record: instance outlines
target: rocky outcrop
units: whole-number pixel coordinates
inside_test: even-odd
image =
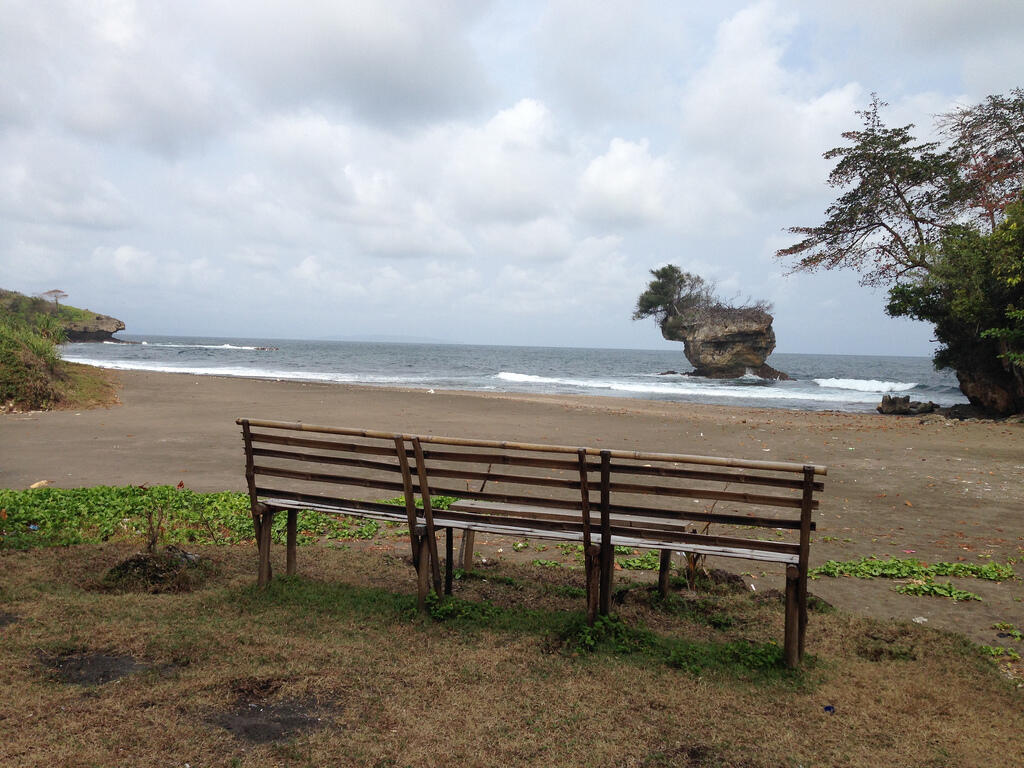
[[[126,328],[124,322],[118,319],[103,315],[95,315],[90,321],[77,321],[69,322],[65,325],[65,329],[68,341],[73,342],[101,342],[113,339],[113,334]]]
[[[668,318],[662,326],[662,333],[665,339],[683,342],[685,355],[694,368],[694,374],[711,378],[738,378],[750,373],[769,379],[789,379],[787,375],[764,363],[774,349],[776,341],[772,326],[773,316],[762,309],[738,308],[717,308],[713,311],[703,313],[695,320],[688,322],[677,316]]]
[[[1024,373],[1018,368],[1007,366],[1008,369],[1000,369],[990,366],[990,370],[975,371],[957,370],[956,373],[960,388],[972,405],[994,415],[1004,416],[1012,414],[1024,413]]]
[[[883,395],[881,403],[875,408],[879,413],[887,415],[920,415],[935,412],[939,407],[933,402],[911,401],[909,396],[897,396]]]

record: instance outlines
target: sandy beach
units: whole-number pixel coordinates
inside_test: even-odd
[[[119,372],[121,405],[107,409],[0,415],[0,486],[20,489],[42,480],[59,487],[137,484],[184,484],[199,491],[244,490],[242,451],[236,417],[279,419],[417,433],[726,456],[824,464],[830,468],[812,552],[813,563],[868,555],[914,557],[929,561],[1003,562],[1024,557],[1024,424],[947,421],[939,417],[903,418],[864,414],[753,409],[605,398],[440,392],[155,373]],[[812,582],[811,591],[841,608],[882,618],[927,618],[929,626],[961,631],[979,642],[991,642],[993,622],[1024,623],[1024,591],[1019,580],[1000,584],[971,580],[963,586],[983,596],[983,603],[899,596],[885,580],[822,579]],[[750,579],[764,578],[766,587],[779,587],[777,573],[749,572]],[[737,561],[732,568],[751,566]]]

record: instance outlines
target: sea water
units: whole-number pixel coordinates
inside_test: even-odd
[[[417,388],[552,394],[601,395],[642,399],[807,410],[872,411],[885,394],[904,395],[945,406],[966,402],[950,372],[935,372],[929,358],[774,353],[767,362],[792,377],[789,381],[768,381],[749,374],[737,379],[719,380],[687,375],[691,369],[680,349],[646,350],[389,343],[312,340],[240,339],[126,335],[120,342],[66,344],[62,349],[65,360],[116,369]]]

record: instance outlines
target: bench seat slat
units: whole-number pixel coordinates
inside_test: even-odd
[[[642,549],[671,549],[699,554],[780,563],[798,563],[798,554],[780,551],[772,551],[731,546],[685,542],[672,539],[645,539],[614,529],[610,539],[612,544]],[[322,513],[366,517],[400,523],[407,523],[404,509],[398,506],[377,504],[368,509],[369,502],[347,501],[340,503],[329,503],[325,500],[315,501],[310,496],[306,501],[278,496],[261,494],[261,501],[273,508],[317,511]],[[455,519],[447,515],[447,510],[443,516],[435,516],[435,527],[441,528],[450,527],[512,537],[525,537],[574,541],[582,541],[581,533],[574,530],[549,530],[537,531],[529,528],[511,524],[510,518],[498,518],[501,522],[490,522],[484,519],[470,520]],[[596,531],[591,534],[596,544],[601,542],[600,533]]]

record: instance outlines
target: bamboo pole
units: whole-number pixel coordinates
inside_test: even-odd
[[[417,523],[417,518],[411,473],[404,443],[404,438],[399,435],[392,435],[395,445],[403,480],[404,497],[408,521],[412,559],[414,568],[418,570],[420,549],[415,531]]]
[[[659,595],[663,598],[667,597],[668,591],[670,574],[672,551],[671,549],[662,549],[660,555],[659,578],[659,586],[658,584]]]
[[[412,438],[413,448],[416,459],[416,465],[419,482],[420,495],[423,507],[423,511],[426,527],[427,543],[431,561],[431,570],[435,592],[439,597],[442,593],[442,584],[431,502],[427,473],[421,444],[419,438]]]
[[[274,510],[264,506],[260,527],[261,540],[258,550],[259,559],[258,578],[258,587],[266,589],[272,578],[272,572],[270,560],[271,538]]]
[[[246,464],[245,473],[256,542],[259,549],[262,539],[260,530],[261,520],[258,499],[255,488],[255,467],[253,453],[252,438],[249,421],[241,420],[244,447]]]
[[[799,591],[800,569],[790,564],[786,569],[784,655],[786,666],[790,668],[797,668],[801,657],[800,647],[800,628]]]
[[[453,558],[454,554],[453,537],[453,529],[450,527],[446,527],[445,532],[446,558],[444,593],[446,595],[451,595],[453,590]]]
[[[602,451],[600,455],[601,459],[600,498],[601,528],[600,563],[600,591],[599,610],[602,615],[609,615],[610,611],[614,561],[614,550],[611,540],[610,505],[610,451]]]
[[[286,537],[286,575],[291,576],[295,576],[297,565],[297,522],[298,510],[292,509],[287,510]]]
[[[807,585],[809,565],[809,552],[811,521],[813,506],[813,480],[814,476],[813,467],[809,465],[804,468],[804,488],[802,501],[800,538],[799,543],[799,583],[798,588],[799,610],[799,632],[798,655],[801,660],[804,652],[807,619]]]
[[[461,566],[464,572],[469,572],[473,570],[475,538],[475,530],[463,530],[461,548]]]

